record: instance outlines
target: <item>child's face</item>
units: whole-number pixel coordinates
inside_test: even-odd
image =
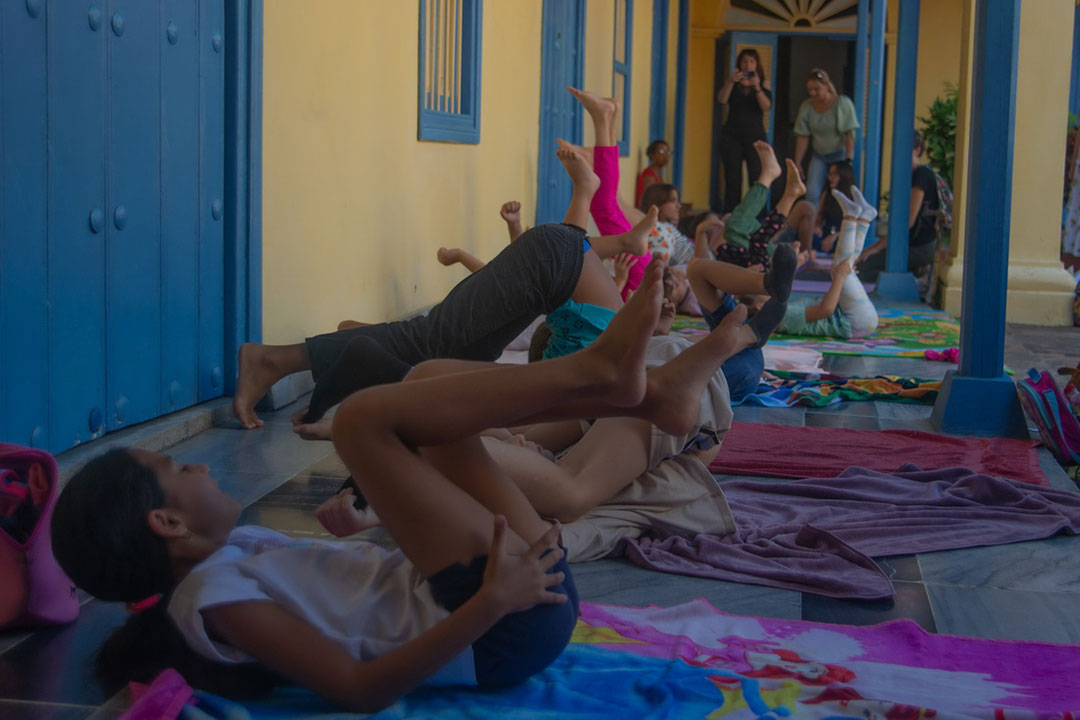
[[[685,273],[681,268],[675,267],[667,267],[665,271],[664,284],[665,298],[677,307],[685,300],[690,288],[688,279]]]
[[[670,158],[670,149],[666,144],[662,144],[649,156],[651,164],[657,168],[666,166]]]
[[[835,165],[831,165],[829,168],[827,178],[830,188],[837,188],[840,181],[840,176],[838,171]]]
[[[217,483],[210,475],[208,466],[202,464],[196,465],[182,464],[167,455],[132,449],[131,453],[139,463],[153,470],[166,499],[166,508],[177,512],[191,532],[214,541],[224,543],[230,531],[234,528],[241,509],[239,503],[221,490]]]
[[[679,196],[678,191],[673,190],[670,194],[668,199],[662,204],[658,208],[659,213],[658,217],[660,221],[673,223],[677,223],[680,217],[681,204],[679,200]]]

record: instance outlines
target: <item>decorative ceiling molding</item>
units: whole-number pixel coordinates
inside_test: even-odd
[[[731,29],[747,29],[764,31],[852,33],[857,32],[857,12],[859,0],[730,0],[730,5],[726,14],[726,26]]]

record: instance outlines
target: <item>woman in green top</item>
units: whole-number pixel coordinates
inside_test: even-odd
[[[807,89],[809,96],[801,105],[796,118],[794,130],[796,137],[795,163],[801,168],[803,159],[809,148],[811,152],[809,168],[806,174],[807,194],[806,199],[816,206],[824,188],[828,165],[842,160],[852,161],[854,153],[854,132],[859,126],[853,102],[846,96],[840,95],[824,70],[812,69],[807,78]]]

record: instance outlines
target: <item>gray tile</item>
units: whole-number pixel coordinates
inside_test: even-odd
[[[807,414],[843,414],[851,416],[872,417],[877,417],[877,410],[875,402],[871,401],[844,401],[821,407],[811,407],[807,408]],[[808,420],[806,424],[811,424]]]
[[[47,703],[37,703],[17,702],[0,700],[0,716],[6,720],[86,720],[95,712],[96,708],[92,706],[66,705]]]
[[[933,411],[933,404],[916,404],[892,402],[879,400],[873,402],[877,411],[877,416],[882,419],[910,420],[929,419]]]
[[[222,490],[232,497],[243,506],[247,506],[273,490],[285,481],[285,475],[270,473],[247,473],[215,471],[212,466],[211,474],[218,483]]]
[[[302,440],[291,431],[291,427],[281,424],[268,424],[262,428],[251,430],[220,428],[211,429],[174,447],[169,453],[181,462],[207,463],[213,472],[234,472],[267,474],[287,479],[334,451],[327,443]]]
[[[780,408],[744,405],[734,407],[734,419],[738,421],[795,426],[804,426],[805,408],[799,407],[788,407]]]
[[[841,428],[875,431],[881,429],[878,418],[859,415],[849,414],[807,413],[805,420],[806,426]]]
[[[0,699],[81,705],[97,707],[121,688],[101,686],[94,675],[94,660],[103,642],[130,617],[121,604],[93,601],[81,606],[78,620],[67,625],[37,631],[33,635],[0,656]]]
[[[0,633],[0,656],[9,649],[13,647],[32,635],[33,631],[25,630],[7,630]]]
[[[922,554],[918,558],[924,581],[938,584],[1046,592],[1080,593],[1080,536],[1056,536],[1048,539],[988,547],[971,548]]]
[[[1054,488],[1068,491],[1080,494],[1080,489],[1074,481],[1068,476],[1049,450],[1045,446],[1037,448],[1037,454],[1040,466],[1048,480]]]
[[[897,619],[910,619],[929,632],[936,632],[934,618],[924,585],[916,582],[894,582],[895,594],[891,599],[872,601],[845,600],[804,593],[802,600],[802,619],[806,621],[853,625],[870,625]]]
[[[341,489],[343,482],[340,478],[298,475],[283,484],[261,498],[255,505],[260,506],[282,506],[312,511]]]
[[[930,380],[942,380],[949,369],[955,369],[956,365],[951,363],[930,361],[918,358],[898,357],[885,357],[874,356],[865,358],[863,376],[891,375],[896,376],[918,378]]]
[[[715,580],[654,572],[622,561],[602,560],[572,565],[573,576],[582,601],[637,606],[651,605],[672,606],[702,597],[721,611],[785,619],[800,619],[801,594],[797,592]]]
[[[890,579],[894,581],[918,582],[923,581],[917,555],[901,555],[884,558],[878,558],[874,561]]]
[[[317,462],[307,467],[298,474],[301,476],[316,476],[345,479],[350,475],[350,473],[343,462],[333,449],[332,444],[326,444],[329,454]]]
[[[868,375],[867,363],[866,362],[869,358],[863,356],[849,355],[826,355],[823,357],[822,368],[825,372],[844,377],[863,377]]]
[[[915,418],[898,419],[886,418],[879,418],[878,421],[881,430],[912,430],[924,432],[936,432],[932,421],[928,418],[921,419]]]
[[[992,589],[928,584],[927,589],[933,610],[938,632],[978,637],[1011,640],[1080,644],[1080,605],[1075,594]]]

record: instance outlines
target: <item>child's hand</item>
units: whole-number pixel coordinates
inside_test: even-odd
[[[508,224],[520,223],[520,214],[521,204],[517,201],[510,201],[503,204],[500,209],[500,215]]]
[[[627,253],[622,253],[613,257],[614,273],[615,282],[620,292],[627,282],[629,270],[635,261],[635,257]]]
[[[834,246],[838,237],[837,233],[833,233],[828,236],[822,240],[822,251],[828,253],[832,252]]]
[[[336,537],[347,537],[382,523],[370,507],[358,511],[354,506],[355,495],[352,488],[346,488],[323,503],[315,512],[317,518],[326,530]]]
[[[542,603],[558,604],[567,601],[566,595],[548,590],[552,586],[560,584],[564,579],[563,572],[547,573],[563,556],[563,551],[557,545],[561,525],[556,523],[523,555],[514,555],[507,552],[505,546],[507,525],[505,516],[496,515],[491,546],[484,575],[481,591],[494,601],[501,615],[522,611]]]
[[[845,260],[840,262],[834,262],[830,269],[830,276],[834,282],[841,281],[849,275],[852,271],[852,262],[849,260]]]

